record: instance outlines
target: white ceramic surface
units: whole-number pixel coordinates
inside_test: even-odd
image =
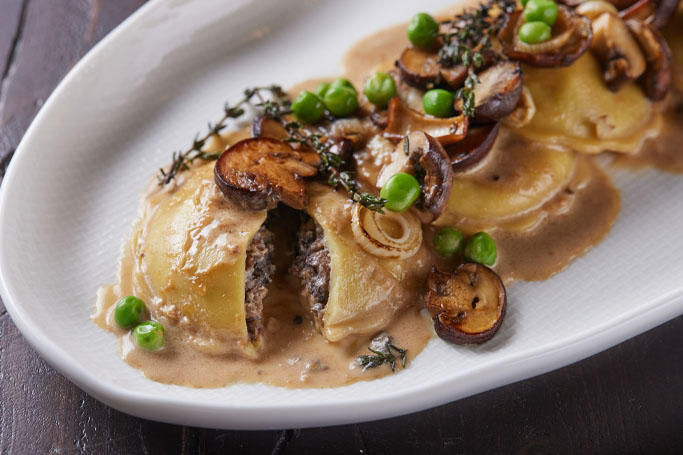
[[[261,385],[239,385],[218,389],[192,389],[153,383],[119,359],[116,338],[89,321],[97,286],[114,281],[119,245],[129,231],[141,191],[158,167],[167,163],[171,151],[184,146],[210,120],[219,117],[224,100],[237,100],[243,87],[276,82],[286,86],[311,76],[335,75],[343,51],[360,38],[384,26],[407,20],[416,10],[415,2],[406,1],[218,0],[159,0],[149,3],[106,38],[73,69],[43,107],[24,138],[11,164],[0,193],[0,290],[14,322],[40,354],[81,388],[119,410],[143,417],[182,424],[241,429],[259,429],[329,425],[383,418],[421,410],[557,368],[604,349],[683,313],[683,198],[683,177],[649,171],[614,175],[623,196],[623,212],[607,239],[555,278],[541,283],[521,283],[510,286],[508,316],[500,333],[485,346],[459,347],[434,339],[407,370],[380,380],[327,390],[289,390]],[[421,1],[420,10],[438,11],[452,2],[442,0]]]

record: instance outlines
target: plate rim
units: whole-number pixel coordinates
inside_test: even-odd
[[[683,288],[658,297],[653,310],[644,314],[637,309],[625,312],[618,317],[571,338],[510,355],[493,365],[483,365],[472,369],[464,378],[477,377],[480,381],[468,381],[469,385],[452,393],[447,386],[453,379],[445,378],[426,387],[415,386],[406,390],[392,391],[379,397],[359,401],[345,400],[330,404],[302,403],[257,404],[248,406],[220,403],[188,403],[187,399],[153,396],[145,393],[126,390],[123,386],[108,382],[79,364],[61,347],[53,343],[31,320],[30,316],[22,309],[20,292],[8,282],[4,272],[9,266],[5,248],[0,241],[0,295],[12,320],[29,344],[56,370],[80,388],[100,401],[120,411],[140,417],[176,424],[218,428],[255,430],[328,426],[381,419],[420,411],[541,374],[586,358],[650,329],[683,313]],[[66,75],[49,96],[23,136],[8,167],[0,189],[0,220],[6,219],[3,215],[9,202],[7,189],[16,184],[13,170],[24,157],[24,143],[39,129],[44,117],[52,110],[52,106],[85,66],[121,35],[161,5],[163,0],[150,0],[122,22],[87,52]],[[0,221],[0,239],[4,237],[4,223]]]

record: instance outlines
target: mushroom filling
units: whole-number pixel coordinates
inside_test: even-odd
[[[307,303],[315,320],[316,326],[321,327],[322,321],[329,296],[331,261],[329,251],[325,244],[323,228],[312,218],[303,224],[299,232],[296,257],[290,269],[290,273],[299,278],[302,284],[301,295]]]
[[[245,306],[246,322],[250,342],[258,338],[263,334],[263,302],[268,292],[267,286],[271,281],[276,268],[272,262],[274,253],[274,234],[263,225],[252,239],[247,248],[245,271]]]

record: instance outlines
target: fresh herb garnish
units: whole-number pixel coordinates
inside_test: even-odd
[[[383,344],[379,349],[367,348],[375,355],[362,355],[357,358],[357,363],[362,367],[364,372],[368,369],[373,368],[386,364],[390,365],[392,371],[395,371],[395,367],[396,361],[400,358],[403,368],[405,368],[407,355],[406,354],[407,350],[399,348],[392,344],[390,337],[385,337]],[[397,352],[395,355],[393,351]],[[372,346],[375,342],[373,341]]]
[[[298,121],[288,121],[285,116],[292,113],[291,108],[291,101],[284,90],[278,85],[251,88],[244,91],[244,98],[233,106],[226,104],[224,108],[224,116],[214,125],[208,124],[208,133],[202,137],[196,136],[191,147],[183,152],[173,152],[173,165],[167,170],[161,169],[158,178],[160,186],[170,183],[180,171],[187,170],[192,162],[197,159],[210,160],[217,160],[221,153],[209,153],[202,150],[210,137],[219,135],[222,130],[226,128],[229,119],[236,119],[245,114],[244,104],[260,109],[263,116],[277,121],[283,125],[289,136],[284,142],[300,144],[316,152],[321,160],[319,173],[327,177],[326,182],[336,189],[340,186],[346,190],[350,199],[374,211],[384,213],[383,208],[386,201],[372,194],[358,191],[358,185],[353,176],[353,172],[341,170],[346,163],[341,156],[331,151],[331,146],[322,133],[304,127]],[[269,92],[270,96],[266,97],[261,92]],[[258,102],[254,103],[253,98],[257,98]]]
[[[505,23],[506,15],[514,11],[516,7],[516,0],[490,0],[489,2],[481,5],[477,8],[455,16],[451,21],[446,22],[449,27],[447,31],[439,34],[442,39],[443,44],[439,51],[439,62],[447,66],[461,64],[468,68],[468,75],[464,82],[464,86],[456,91],[456,98],[462,100],[462,112],[469,117],[474,116],[475,102],[474,87],[479,81],[474,71],[485,64],[484,51],[493,52],[491,39],[496,36]]]
[[[213,136],[218,136],[228,125],[228,119],[236,119],[245,114],[244,106],[248,104],[254,106],[263,108],[266,113],[272,104],[276,104],[279,109],[289,106],[290,102],[284,90],[278,84],[269,86],[249,88],[244,91],[244,96],[234,107],[226,103],[223,116],[216,124],[208,123],[208,132],[201,138],[198,132],[191,146],[186,151],[174,151],[172,157],[172,164],[168,170],[161,168],[158,177],[159,185],[164,186],[174,180],[178,173],[188,169],[190,164],[197,159],[206,160],[217,160],[221,153],[211,153],[203,151],[207,141]],[[263,97],[262,92],[269,92],[276,100],[275,102]],[[260,101],[254,105],[251,100],[256,97]]]

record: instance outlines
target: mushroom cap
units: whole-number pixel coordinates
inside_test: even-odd
[[[398,97],[394,97],[389,104],[387,114],[387,127],[384,131],[384,137],[397,143],[412,131],[422,131],[435,138],[444,146],[461,140],[466,136],[468,124],[468,120],[466,116],[462,115],[446,118],[436,118],[411,109],[402,101]]]
[[[500,128],[500,122],[494,122],[478,127],[470,128],[466,138],[445,148],[450,157],[452,168],[456,171],[462,171],[470,168],[480,162],[488,153],[492,148],[498,135]]]
[[[521,96],[522,90],[522,71],[519,63],[511,61],[499,61],[478,74],[479,81],[473,89],[475,102],[475,108],[473,122],[478,123],[497,121],[511,113],[515,108]]]
[[[502,45],[503,53],[513,60],[517,60],[534,66],[545,67],[569,66],[581,56],[589,47],[592,37],[591,23],[587,18],[580,15],[567,6],[559,5],[557,21],[553,28],[553,37],[547,42],[532,45],[523,43],[518,38],[518,30],[524,22],[521,10],[510,14],[507,24],[501,30],[498,37]]]
[[[273,209],[279,200],[295,209],[305,209],[307,198],[303,178],[317,174],[316,168],[302,161],[301,154],[282,141],[265,137],[242,140],[231,146],[220,156],[215,165],[214,174],[216,184],[226,196],[243,207],[253,210]]]
[[[466,263],[461,265],[452,273],[444,273],[434,266],[426,280],[425,306],[432,317],[437,335],[444,340],[457,344],[481,344],[491,339],[502,325],[506,311],[507,301],[505,287],[496,273],[486,266],[475,263]]]
[[[645,57],[647,64],[646,69],[640,80],[644,91],[648,97],[654,101],[658,101],[663,100],[670,88],[672,81],[672,55],[666,41],[653,25],[647,24],[639,20],[632,19],[625,21],[626,25],[637,41]]]
[[[625,85],[641,76],[645,72],[646,63],[639,46],[626,25],[617,15],[610,13],[603,13],[592,21],[593,39],[590,48],[592,53],[602,64],[604,71],[604,77],[608,88],[612,91],[618,91]]]
[[[422,131],[412,131],[396,147],[391,156],[391,162],[383,167],[378,177],[377,187],[381,188],[393,174],[404,172],[414,175],[423,174],[424,178],[419,203],[417,210],[423,223],[429,223],[435,220],[443,213],[450,195],[453,181],[453,173],[451,163],[451,159],[437,139]]]

